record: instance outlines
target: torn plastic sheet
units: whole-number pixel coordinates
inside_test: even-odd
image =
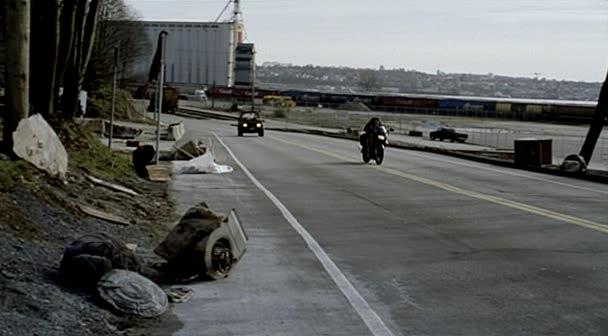
[[[229,173],[233,171],[233,167],[226,165],[220,165],[216,163],[214,158],[212,154],[209,152],[196,158],[192,159],[188,161],[173,161],[173,173],[177,175],[184,174],[220,174]]]

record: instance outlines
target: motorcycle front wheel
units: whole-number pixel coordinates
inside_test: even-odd
[[[369,151],[365,149],[362,152],[362,159],[364,163],[369,163],[370,161]]]
[[[380,145],[376,147],[376,151],[375,160],[377,164],[377,165],[381,165],[383,161],[384,155],[384,150],[383,146]]]

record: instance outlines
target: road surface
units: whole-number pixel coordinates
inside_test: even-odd
[[[503,168],[426,153],[390,149],[382,166],[360,164],[356,142],[308,135],[267,131],[264,139],[253,135],[238,138],[230,122],[207,120],[188,120],[185,128],[211,142],[218,162],[235,167],[234,173],[223,175],[184,175],[175,177],[170,188],[180,214],[202,200],[223,213],[236,207],[249,235],[249,250],[229,279],[194,284],[195,295],[189,302],[174,306],[175,317],[183,323],[176,335],[594,335],[608,334],[608,186],[600,184]],[[162,328],[149,333],[163,334]]]

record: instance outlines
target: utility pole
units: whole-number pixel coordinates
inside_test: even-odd
[[[164,85],[165,59],[165,43],[167,32],[162,32],[160,40],[160,74],[158,84],[158,103],[157,101],[158,114],[156,132],[156,157],[155,164],[158,165],[159,164],[160,150],[160,128],[162,109]]]
[[[30,32],[30,0],[7,0],[7,61],[7,103],[4,121],[3,140],[3,144],[7,153],[12,153],[13,141],[12,134],[16,129],[20,120],[28,117],[29,111],[29,76]]]
[[[115,113],[116,91],[117,74],[118,74],[119,51],[118,47],[114,47],[114,58],[113,77],[112,92],[112,96],[110,126],[109,136],[108,143],[108,147],[111,151],[112,146],[113,134],[114,119]]]
[[[252,52],[251,73],[251,112],[255,112],[255,78],[256,74],[255,67],[255,59],[254,54],[255,56],[255,52],[252,48]]]
[[[214,109],[215,107],[215,102],[216,82],[214,79],[213,84],[212,90],[211,103],[211,108]]]
[[[608,117],[608,74],[607,77],[601,88],[597,106],[594,114],[592,118],[591,124],[582,148],[580,154],[584,159],[586,165],[589,165],[591,159],[596,145],[602,131],[605,122]]]

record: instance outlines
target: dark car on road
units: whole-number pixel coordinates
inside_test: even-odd
[[[263,138],[264,135],[264,126],[263,121],[260,117],[258,113],[254,112],[244,112],[239,116],[238,127],[238,136],[242,136],[245,133],[256,133]]]
[[[468,138],[468,134],[458,133],[454,130],[455,129],[442,127],[430,133],[430,140],[438,140],[442,141],[445,140],[449,140],[452,142],[464,142]]]

